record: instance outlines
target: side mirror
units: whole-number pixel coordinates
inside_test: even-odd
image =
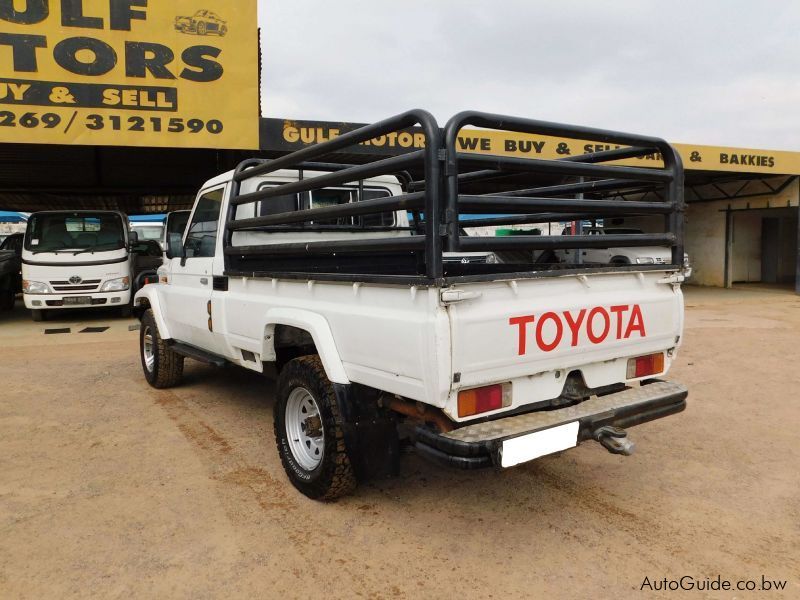
[[[182,235],[178,233],[169,233],[167,243],[167,258],[184,258],[185,254],[182,239]]]
[[[139,243],[139,237],[137,232],[132,230],[130,231],[129,232],[129,244],[131,247]]]

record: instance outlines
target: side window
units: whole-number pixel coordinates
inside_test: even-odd
[[[371,215],[364,215],[362,218],[363,225],[367,227],[372,226],[388,226],[390,227],[395,225],[395,213],[390,211]],[[391,195],[389,191],[385,189],[364,189],[363,200],[369,200],[387,197]]]
[[[343,187],[341,188],[327,188],[311,191],[310,196],[310,208],[320,208],[348,204],[358,200],[358,189],[353,187]],[[381,214],[367,215],[360,217],[342,217],[335,219],[326,219],[314,221],[315,225],[342,226],[395,226],[395,212],[386,212]],[[263,200],[256,205],[256,216],[267,216],[300,210],[300,199],[299,194],[287,194]],[[382,188],[364,188],[363,200],[368,200],[391,196],[389,190]],[[276,183],[265,183],[260,186],[259,190],[280,185]]]
[[[299,210],[299,198],[297,194],[289,194],[265,199],[257,204],[257,216],[267,216]],[[273,183],[264,183],[258,189],[261,190],[278,185]]]
[[[320,208],[348,204],[354,200],[357,194],[356,190],[345,188],[327,188],[319,190],[313,190],[311,193],[311,208]],[[353,217],[339,217],[341,218],[314,221],[315,224],[324,225],[343,225],[345,226],[353,224]]]
[[[219,220],[224,190],[221,188],[202,195],[199,200],[187,234],[185,245],[187,258],[196,257],[213,257],[215,252]]]

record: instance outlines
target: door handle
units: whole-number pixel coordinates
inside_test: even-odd
[[[203,285],[208,285],[208,278],[203,277],[201,278],[200,279],[200,283]]]

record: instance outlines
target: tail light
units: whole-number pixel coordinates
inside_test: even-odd
[[[627,379],[636,379],[647,376],[661,374],[664,370],[664,353],[657,353],[629,359],[627,365]]]
[[[458,395],[458,414],[459,418],[471,416],[496,410],[511,405],[511,384],[498,384],[474,389],[460,391]]]

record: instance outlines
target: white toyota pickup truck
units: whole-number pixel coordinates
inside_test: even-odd
[[[475,112],[459,113],[441,130],[429,112],[414,110],[272,161],[252,159],[208,182],[198,194],[185,234],[171,234],[158,282],[137,292],[134,310],[141,320],[140,351],[145,378],[157,389],[179,384],[185,357],[219,366],[234,365],[259,372],[279,372],[273,423],[278,451],[290,482],[307,497],[328,500],[352,491],[360,479],[397,472],[400,443],[410,443],[425,457],[457,468],[509,467],[595,439],[611,452],[627,455],[634,449],[625,429],[684,410],[687,389],[663,379],[680,346],[683,327],[682,275],[683,173],[679,156],[661,139]],[[462,232],[460,214],[502,214],[516,222],[540,223],[591,217],[663,215],[663,233],[599,236],[466,237]],[[455,141],[465,126],[602,141],[623,148],[559,160],[523,159],[458,152]],[[457,252],[506,252],[525,257],[542,250],[601,247],[603,243],[619,246],[662,246],[671,250],[671,264],[604,266],[443,260]],[[425,136],[426,148],[356,166],[314,162],[386,135],[404,135],[414,126]],[[657,169],[616,166],[614,160],[653,153],[662,153],[666,166]],[[620,197],[645,182],[663,192],[648,201]],[[487,182],[503,182],[487,193]],[[501,175],[515,173],[514,184]]]

